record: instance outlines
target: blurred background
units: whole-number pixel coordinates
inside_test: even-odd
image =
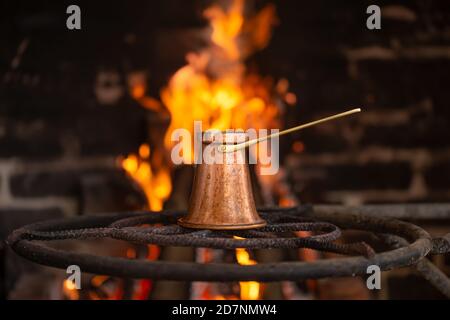
[[[193,120],[203,120],[203,128],[284,128],[356,107],[363,107],[363,113],[286,136],[280,140],[281,169],[276,176],[260,176],[254,172],[255,195],[258,205],[287,206],[303,203],[335,203],[353,205],[380,203],[448,202],[450,198],[450,2],[442,0],[387,1],[304,1],[222,0],[110,1],[4,1],[0,3],[0,196],[0,236],[2,240],[14,229],[22,225],[51,218],[139,209],[185,209],[189,198],[193,172],[190,155],[185,155],[185,165],[175,166],[170,161],[170,133],[177,128],[192,130]],[[63,285],[63,274],[25,262],[2,244],[0,293],[2,297],[35,299],[192,298],[243,297],[240,284],[216,285],[142,281],[131,285],[135,290],[124,297],[126,284],[121,280],[92,275],[83,297]],[[390,288],[375,296],[365,291],[360,282],[340,280],[315,284],[280,285],[259,293],[258,298],[425,298],[442,297],[421,278],[407,272],[394,272],[384,279]],[[225,258],[201,250],[148,247],[148,259],[211,261]],[[104,242],[95,249],[104,254],[134,257],[137,253],[127,245]],[[367,6],[377,4],[382,12],[380,31],[366,28]],[[68,30],[66,9],[72,3],[81,8],[81,30]],[[449,268],[449,256],[437,261],[442,268]],[[78,250],[93,250],[87,242]]]

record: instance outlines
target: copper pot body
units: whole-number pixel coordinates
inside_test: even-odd
[[[222,158],[222,163],[205,163],[204,158],[201,164],[196,166],[192,192],[187,216],[179,219],[178,223],[183,227],[200,229],[231,230],[251,229],[265,226],[266,222],[257,214],[251,186],[249,169],[245,157],[245,149],[233,152],[223,153],[217,150],[217,146],[222,143],[235,144],[246,140],[245,132],[222,133],[221,138],[204,136],[203,141],[203,152],[208,152]],[[205,147],[209,146],[209,152]]]

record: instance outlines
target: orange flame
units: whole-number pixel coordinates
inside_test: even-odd
[[[255,281],[250,281],[246,282],[239,282],[240,288],[240,298],[243,300],[258,300],[260,297],[260,283]],[[252,265],[256,264],[256,261],[252,260],[248,252],[245,249],[239,248],[236,251],[236,258],[239,264],[244,265]]]
[[[245,300],[256,300],[260,299],[261,287],[260,283],[255,281],[248,281],[244,282],[239,282],[240,288],[240,299]],[[246,249],[240,248],[236,248],[236,258],[237,262],[241,265],[255,265],[256,261],[252,260],[249,253]],[[234,236],[235,239],[244,239],[240,237]]]
[[[200,51],[187,53],[187,64],[174,73],[167,85],[160,93],[161,104],[155,99],[146,96],[146,87],[143,77],[139,76],[129,79],[130,95],[143,107],[158,112],[168,111],[170,115],[170,123],[164,138],[164,145],[166,152],[170,152],[174,143],[170,140],[174,130],[182,128],[190,131],[193,137],[193,121],[202,121],[202,130],[215,129],[262,129],[281,128],[280,117],[282,111],[275,95],[289,104],[294,105],[297,100],[296,96],[288,91],[289,83],[284,78],[276,83],[269,77],[262,77],[247,70],[245,60],[253,53],[266,47],[270,40],[272,27],[276,22],[275,7],[269,4],[251,17],[245,15],[247,2],[243,0],[234,0],[227,2],[222,2],[223,6],[214,5],[205,10],[204,15],[209,21],[211,32],[208,46]],[[171,190],[170,170],[161,162],[149,163],[150,148],[142,145],[138,154],[132,154],[121,161],[122,166],[143,189],[148,199],[151,210],[161,210],[164,202],[170,194]],[[259,299],[262,288],[258,282],[240,282],[241,299]],[[245,249],[236,249],[236,257],[239,264],[246,265],[256,264]],[[187,154],[183,154],[184,163],[189,164],[193,162],[193,141],[182,141],[184,150],[192,150]],[[216,298],[226,298],[220,295]]]
[[[165,137],[165,145],[168,150],[172,147],[171,135],[174,130],[180,128],[186,129],[193,133],[193,121],[202,121],[203,131],[212,128],[223,130],[231,128],[242,129],[253,128],[257,129],[278,127],[279,109],[272,96],[274,90],[272,80],[248,73],[243,60],[250,54],[265,47],[270,39],[271,28],[275,21],[275,11],[273,6],[269,5],[248,20],[244,16],[244,8],[245,2],[241,0],[234,0],[225,8],[215,5],[205,10],[205,17],[210,21],[211,33],[210,45],[198,53],[191,53],[187,55],[188,64],[177,71],[170,80],[167,87],[161,91],[161,99],[171,115],[171,122]],[[184,155],[184,163],[192,163],[193,155],[191,154]],[[192,146],[192,141],[183,141],[188,146]]]
[[[148,144],[142,144],[139,149],[139,153],[129,155],[121,161],[121,166],[140,186],[143,190],[148,201],[148,207],[153,211],[158,211],[162,210],[164,201],[169,197],[172,187],[170,173],[169,169],[162,165],[155,169],[151,167],[150,158],[150,148]]]
[[[180,128],[188,129],[193,137],[193,121],[202,121],[203,131],[212,128],[223,130],[231,128],[240,129],[279,128],[280,108],[273,98],[274,92],[291,102],[295,101],[295,97],[287,92],[288,85],[287,80],[282,80],[275,87],[271,78],[265,78],[247,72],[244,61],[250,54],[267,46],[271,35],[272,26],[276,23],[275,6],[268,5],[249,18],[244,15],[246,2],[242,0],[233,0],[225,6],[213,5],[205,10],[204,15],[209,20],[211,31],[209,45],[199,52],[191,52],[187,54],[187,64],[174,74],[166,87],[161,90],[160,96],[162,103],[146,95],[146,76],[141,73],[130,74],[128,81],[131,96],[143,107],[158,112],[168,111],[170,115],[170,124],[165,134],[164,141],[166,152],[170,152],[173,145],[171,138],[173,131]],[[171,192],[169,169],[162,164],[152,164],[139,154],[132,154],[122,161],[122,166],[139,184],[145,190],[151,210],[161,210],[164,201]],[[183,155],[184,163],[188,164],[192,163],[193,157],[192,141],[182,141],[184,149],[192,152]]]
[[[79,300],[79,294],[77,289],[74,283],[70,280],[66,279],[63,283],[63,292],[66,297],[71,300]]]

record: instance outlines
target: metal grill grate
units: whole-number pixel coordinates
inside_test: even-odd
[[[417,225],[390,218],[375,217],[377,206],[361,207],[357,210],[339,206],[323,207],[302,206],[293,208],[276,208],[259,210],[260,215],[268,222],[267,226],[259,229],[240,231],[221,231],[186,229],[175,224],[176,220],[186,212],[159,212],[115,213],[99,216],[87,216],[39,223],[26,226],[13,232],[7,240],[15,252],[34,262],[65,269],[68,265],[77,264],[84,272],[130,278],[143,278],[194,281],[275,281],[347,276],[365,274],[368,266],[375,264],[383,270],[387,270],[415,264],[420,272],[444,294],[450,297],[450,279],[425,258],[428,254],[443,254],[450,251],[450,234],[440,238],[432,239],[428,233]],[[317,260],[312,262],[301,262],[261,263],[249,266],[227,263],[202,264],[191,262],[171,262],[98,256],[58,250],[45,245],[46,241],[69,239],[89,239],[106,237],[141,244],[155,244],[161,246],[183,246],[221,249],[304,248],[338,253],[352,257]],[[389,246],[393,250],[375,253],[371,247],[363,242],[344,244],[336,242],[341,234],[341,229],[361,230],[371,232],[374,238]],[[307,237],[298,237],[293,233],[297,231],[310,231],[312,235]],[[378,215],[385,215],[386,207],[379,206]],[[410,210],[417,213],[419,209],[409,206]],[[442,210],[435,209],[442,217]],[[235,235],[246,239],[235,239]],[[343,213],[347,210],[353,213]]]

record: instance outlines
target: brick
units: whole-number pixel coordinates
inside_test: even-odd
[[[275,38],[280,33],[286,33],[298,40],[291,40],[291,45],[301,42],[308,45],[313,48],[330,44],[335,47],[344,44],[355,45],[363,43],[369,38],[379,42],[387,38],[382,29],[375,32],[368,32],[366,25],[366,8],[370,3],[361,2],[347,3],[326,3],[323,1],[319,1],[306,5],[301,2],[291,0],[277,6],[277,13],[282,23],[279,27],[275,29]]]
[[[402,107],[412,105],[419,101],[440,95],[442,91],[446,91],[446,85],[450,80],[450,75],[448,71],[450,68],[450,63],[448,60],[440,59],[416,60],[401,59],[392,61],[378,60],[369,60],[360,62],[358,67],[361,81],[364,87],[364,91],[371,95],[371,105],[378,107]]]
[[[352,191],[398,189],[407,189],[410,185],[412,174],[409,164],[404,162],[395,162],[391,163],[369,163],[365,165],[346,165],[326,166],[322,167],[318,166],[313,166],[301,167],[299,170],[298,181],[294,181],[294,185],[303,185],[310,190],[309,195],[315,192],[322,194],[326,191],[332,191],[347,190]],[[319,177],[303,178],[301,172],[315,171],[320,170],[324,173]]]
[[[303,52],[298,54],[288,53],[282,53],[274,50],[284,44],[275,44],[272,49],[268,48],[269,53],[263,52],[257,56],[256,63],[260,67],[261,73],[272,75],[275,79],[282,78],[287,78],[290,83],[290,90],[296,94],[298,102],[296,108],[298,115],[308,115],[312,113],[341,110],[347,106],[362,105],[365,100],[365,94],[362,82],[350,78],[348,72],[348,63],[344,56],[335,48],[321,48],[332,51],[326,56],[314,53],[308,54]]]
[[[347,106],[361,106],[364,102],[364,92],[361,83],[357,81],[349,79],[347,74],[346,65],[338,66],[337,62],[327,66],[311,66],[305,70],[305,81],[297,84],[299,100],[299,104],[304,110],[309,107],[312,111],[328,112],[340,111]],[[298,111],[302,114],[301,110]]]
[[[104,174],[95,172],[90,174],[83,174],[80,179],[81,189],[81,212],[90,214],[94,213],[115,212],[134,210],[140,210],[146,207],[148,203],[145,195],[138,185],[127,176],[120,174]]]
[[[83,155],[117,155],[136,151],[141,143],[145,142],[147,135],[147,120],[148,112],[134,103],[127,102],[118,106],[95,106],[89,110],[75,110],[69,109],[66,115],[40,116],[33,119],[24,119],[17,115],[6,120],[5,135],[0,138],[0,157],[50,158],[61,156],[66,148],[76,148],[75,152],[79,152]],[[69,138],[72,145],[68,145],[67,138]]]
[[[330,189],[340,190],[352,190],[375,189],[404,189],[408,188],[411,180],[411,169],[408,163],[402,162],[392,162],[390,163],[369,163],[366,165],[361,165],[355,166],[353,165],[337,166],[327,168],[327,172],[330,180],[327,184]]]
[[[79,170],[55,171],[48,171],[31,174],[33,173],[18,174],[11,177],[10,182],[10,188],[13,195],[19,197],[38,197],[54,195],[55,196],[68,196],[77,197],[81,196],[81,178],[94,174],[99,176],[103,176],[104,179],[108,179],[109,183],[113,183],[121,179],[126,179],[123,172],[118,169],[92,168],[91,169]]]
[[[450,90],[440,90],[435,92],[432,98],[433,108],[433,113],[438,117],[442,117],[448,119],[450,119],[450,110],[449,106],[450,96]]]
[[[14,157],[37,158],[43,157],[48,158],[56,157],[61,155],[63,150],[58,140],[54,140],[58,135],[57,131],[46,128],[47,129],[39,130],[33,136],[25,137],[16,136],[11,130],[7,131],[6,135],[0,138],[0,157],[3,158]]]
[[[93,111],[79,116],[75,124],[74,132],[76,133],[76,137],[80,140],[81,152],[84,155],[122,154],[136,151],[141,143],[145,142],[147,135],[147,131],[146,114],[145,110],[136,105],[129,108],[121,107],[116,108],[112,107],[107,110],[103,110],[103,112]]]
[[[450,163],[446,162],[440,162],[442,163],[437,163],[430,167],[425,173],[425,180],[428,187],[433,190],[450,190],[449,182],[450,172]]]
[[[291,182],[294,187],[294,190],[297,196],[302,202],[313,203],[324,203],[325,199],[325,195],[327,191],[325,183],[322,179],[306,179],[308,180],[295,181]]]
[[[376,145],[380,145],[398,148],[417,148],[421,147],[429,149],[441,149],[450,147],[450,141],[448,138],[450,135],[450,122],[445,118],[435,118],[431,119],[421,119],[413,120],[408,124],[393,126],[384,126],[380,124],[379,126],[368,126],[364,128],[364,135],[361,141],[361,146]]]
[[[348,150],[349,146],[347,141],[342,136],[334,134],[327,134],[321,133],[316,130],[311,129],[310,131],[306,130],[298,134],[298,140],[304,144],[304,152],[309,154],[326,153],[342,152],[343,151]]]

